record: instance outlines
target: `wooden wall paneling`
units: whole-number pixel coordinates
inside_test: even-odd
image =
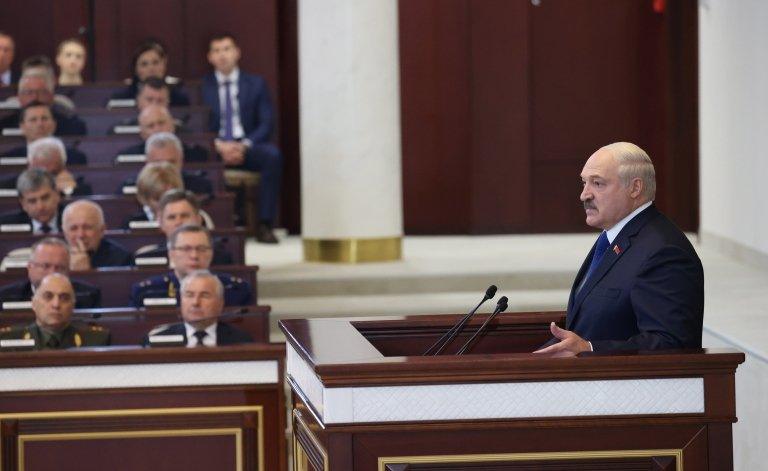
[[[87,26],[88,12],[88,0],[62,0],[54,2],[47,0],[28,0],[24,1],[4,1],[0,7],[0,29],[14,37],[15,45],[15,55],[12,67],[16,78],[20,72],[21,65],[25,58],[33,55],[42,54],[47,55],[54,62],[57,43],[67,37],[77,36],[78,30],[81,26]]]
[[[574,159],[571,161],[538,163],[533,167],[531,177],[532,182],[533,212],[531,231],[540,232],[589,232],[597,230],[586,225],[583,205],[579,198],[582,188],[579,175],[583,166],[583,161]],[[585,161],[588,155],[584,157]]]
[[[471,150],[471,118],[469,54],[469,0],[400,0],[399,5],[399,17],[403,199],[405,232],[411,234],[440,233],[467,233],[470,228],[471,167],[469,162]]]
[[[529,19],[526,2],[510,2],[506,0],[493,0],[481,2],[471,2],[469,16],[470,23],[471,117],[471,181],[470,192],[472,217],[470,233],[507,232],[524,229],[530,225],[530,127],[528,31]]]
[[[278,4],[278,81],[280,85],[277,98],[279,112],[279,143],[284,159],[283,185],[280,202],[280,224],[294,234],[300,233],[301,213],[301,195],[299,112],[298,22],[298,0],[282,0]]]

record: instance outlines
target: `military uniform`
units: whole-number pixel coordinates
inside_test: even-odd
[[[131,290],[131,304],[136,307],[141,307],[145,305],[144,300],[148,298],[155,299],[163,299],[176,298],[176,305],[180,305],[180,284],[175,272],[171,271],[168,275],[158,275],[134,284]],[[241,278],[221,273],[214,273],[222,283],[224,287],[225,306],[245,306],[254,304],[253,290],[249,283]]]
[[[72,280],[73,288],[75,292],[76,302],[75,308],[79,309],[96,308],[101,307],[101,293],[100,288],[77,280]],[[20,282],[13,283],[0,287],[0,309],[2,309],[2,303],[12,301],[30,301],[33,295],[31,283],[28,279]]]
[[[18,325],[0,329],[0,340],[35,339],[35,350],[54,349],[62,349],[95,346],[106,346],[110,344],[110,332],[101,326],[72,323],[60,332],[54,333],[46,332],[35,323],[27,325]]]

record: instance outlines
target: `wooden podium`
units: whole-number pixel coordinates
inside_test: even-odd
[[[444,356],[432,357],[420,355],[460,317],[454,315],[378,318],[343,318],[281,321],[287,340],[287,378],[293,391],[293,425],[294,471],[517,470],[732,470],[732,423],[736,422],[734,372],[745,356],[740,352],[708,350],[601,354],[587,353],[574,358],[548,358],[528,353],[549,339],[548,322],[564,322],[563,312],[505,314],[492,322],[490,331],[464,356],[451,355],[486,318],[478,315]]]

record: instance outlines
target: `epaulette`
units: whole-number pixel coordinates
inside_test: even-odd
[[[89,330],[93,332],[100,332],[105,330],[102,326],[96,325],[89,325]]]
[[[6,333],[11,331],[12,329],[12,327],[8,326],[10,327],[6,327],[0,328],[0,333]]]
[[[152,283],[151,279],[146,280],[142,281],[139,283],[139,287],[146,287],[151,285]]]

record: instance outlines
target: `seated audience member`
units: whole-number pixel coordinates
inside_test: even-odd
[[[54,79],[45,72],[38,70],[32,70],[23,74],[19,82],[18,97],[19,107],[24,108],[32,102],[37,101],[50,106],[55,120],[57,124],[55,134],[59,136],[68,135],[86,135],[86,124],[69,109],[54,100]],[[17,127],[20,123],[21,111],[9,115],[0,121],[0,129]]]
[[[179,79],[166,75],[167,65],[167,54],[164,46],[155,40],[149,39],[141,43],[134,53],[132,61],[133,68],[132,72],[133,76],[128,81],[128,86],[124,89],[118,91],[112,95],[112,99],[135,99],[138,91],[138,84],[150,77],[157,77],[165,81],[170,87],[170,100],[171,106],[190,106],[189,98],[183,89]]]
[[[272,229],[275,220],[282,175],[283,159],[279,149],[271,142],[273,130],[273,114],[269,91],[266,82],[262,77],[245,73],[238,68],[240,50],[233,35],[223,34],[212,38],[209,44],[208,61],[214,68],[214,72],[204,76],[202,83],[202,95],[204,103],[211,108],[210,130],[218,134],[215,144],[216,150],[228,168],[259,172],[259,212],[260,222],[257,233],[257,240],[266,243],[278,243]]]
[[[47,81],[52,82],[56,87],[56,75],[53,65],[48,57],[44,55],[34,55],[25,59],[22,64],[22,76],[31,73],[41,73],[45,75]],[[59,105],[63,108],[70,111],[74,111],[76,107],[71,98],[61,94],[55,93],[53,103]],[[14,96],[14,98],[18,103],[18,98]],[[17,104],[18,108],[21,106]]]
[[[192,192],[181,190],[170,190],[161,197],[158,207],[158,219],[160,228],[167,240],[179,226],[190,224],[204,226],[199,200]],[[214,241],[212,265],[228,265],[233,263],[233,257],[218,242]],[[143,248],[142,253],[137,253],[137,257],[163,257],[168,258],[168,251],[167,244]]]
[[[145,300],[152,299],[159,299],[178,298],[179,292],[179,281],[194,270],[209,269],[212,261],[212,237],[209,231],[201,226],[187,225],[177,228],[172,234],[168,241],[168,250],[170,265],[173,269],[169,274],[156,276],[135,284],[131,291],[131,301],[133,306],[140,307],[145,306]],[[225,306],[239,306],[250,305],[253,301],[252,289],[249,283],[239,278],[221,273],[215,274],[221,281],[224,287]]]
[[[224,287],[218,277],[207,270],[195,270],[186,275],[180,285],[181,294],[180,298],[182,323],[160,326],[152,330],[144,340],[143,345],[149,345],[149,336],[158,335],[183,335],[186,347],[207,347],[231,345],[253,342],[252,336],[226,323],[218,321],[223,312],[224,302]]]
[[[52,273],[69,274],[70,254],[68,245],[60,239],[52,237],[46,237],[32,244],[30,258],[27,264],[27,279],[0,287],[0,303],[29,301],[44,277]],[[99,288],[76,280],[71,280],[75,292],[76,302],[75,308],[81,309],[101,307],[101,292]]]
[[[147,164],[163,162],[167,162],[177,168],[181,174],[181,178],[184,183],[184,188],[195,194],[209,196],[213,195],[213,184],[205,175],[205,171],[200,170],[193,172],[189,172],[183,169],[184,163],[184,154],[182,153],[181,142],[178,137],[168,132],[162,132],[151,135],[147,141],[144,151],[147,158]],[[121,188],[136,186],[136,179],[130,178],[124,181]]]
[[[82,176],[75,177],[72,173],[67,170],[66,165],[68,158],[66,149],[60,139],[55,137],[43,137],[29,144],[28,168],[38,168],[46,171],[54,176],[57,190],[66,196],[79,196],[92,194],[92,189]],[[8,177],[0,182],[0,188],[11,189],[16,186],[16,178]]]
[[[41,138],[54,136],[56,129],[56,121],[51,110],[50,106],[37,101],[33,101],[23,108],[20,113],[20,118],[19,127],[26,141],[25,145],[14,148],[4,153],[3,156],[18,157],[28,156],[28,146],[34,141]],[[87,158],[84,153],[73,147],[66,148],[67,162],[72,165],[87,165]]]
[[[129,146],[121,150],[119,154],[123,155],[128,154],[145,154],[146,141],[148,141],[149,137],[157,133],[164,132],[173,134],[176,130],[176,124],[167,107],[156,105],[148,105],[139,113],[138,120],[140,131],[140,136],[144,142]],[[188,162],[203,162],[208,160],[208,151],[204,148],[198,145],[182,144],[183,154],[184,160]]]
[[[71,319],[75,303],[75,295],[72,284],[66,275],[58,273],[53,273],[44,277],[35,291],[32,301],[32,308],[35,314],[35,322],[28,325],[8,327],[0,330],[0,339],[34,339],[36,350],[51,349],[64,349],[76,347],[101,346],[110,345],[110,334],[108,330],[98,326],[89,326],[72,322]]]
[[[60,70],[58,81],[59,86],[78,86],[83,84],[82,72],[85,65],[87,55],[87,51],[84,44],[78,38],[71,38],[63,41],[58,45],[56,58],[55,60]]]
[[[11,67],[14,58],[15,50],[15,44],[13,38],[8,34],[0,30],[0,88],[12,85],[14,82]]]
[[[0,226],[7,225],[29,225],[28,229],[13,228],[15,232],[30,230],[35,234],[47,234],[60,232],[60,225],[62,208],[60,204],[61,196],[56,187],[56,183],[52,175],[44,170],[36,168],[26,170],[19,175],[16,185],[19,201],[22,209],[17,211],[0,215]],[[7,228],[0,227],[1,232]]]
[[[66,206],[62,214],[63,223],[62,228],[71,250],[70,270],[77,271],[110,266],[129,266],[134,265],[133,255],[125,248],[119,244],[104,237],[105,225],[104,215],[100,206],[93,201],[85,200],[77,200]]]
[[[166,191],[173,189],[184,189],[182,178],[178,169],[173,165],[166,162],[147,163],[139,173],[136,182],[136,194],[138,202],[142,205],[142,211],[130,217],[124,226],[129,228],[131,222],[155,221],[158,210],[159,200]]]

